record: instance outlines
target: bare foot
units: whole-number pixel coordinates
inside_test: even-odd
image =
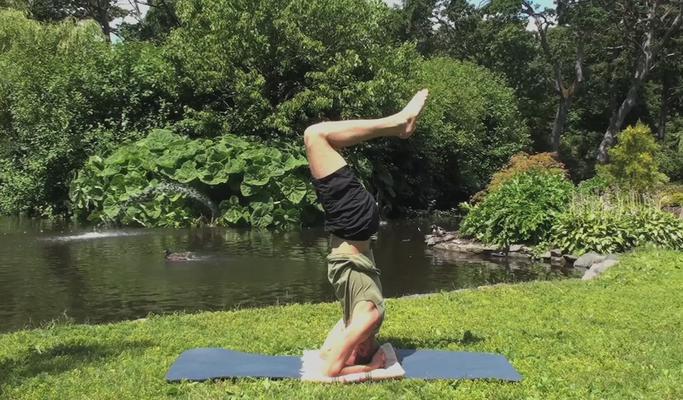
[[[405,128],[401,130],[398,136],[403,139],[405,139],[411,136],[415,130],[419,116],[424,108],[427,99],[429,94],[428,89],[425,89],[418,91],[402,111],[398,113],[401,117],[405,119]]]

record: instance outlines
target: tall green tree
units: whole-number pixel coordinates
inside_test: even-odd
[[[92,19],[96,21],[100,27],[105,38],[109,40],[112,33],[116,33],[116,29],[111,26],[111,22],[116,18],[121,18],[129,15],[131,11],[120,6],[118,0],[1,0],[0,7],[13,8],[26,12],[28,16],[39,21],[52,22],[60,21],[68,17],[73,17],[77,19]],[[137,0],[132,1],[133,5],[137,4]]]
[[[602,10],[589,1],[571,0],[557,0],[555,9],[541,9],[531,1],[523,0],[521,5],[523,14],[528,16],[534,24],[536,36],[544,59],[551,68],[551,81],[558,100],[551,135],[552,150],[559,151],[562,136],[566,130],[569,114],[576,95],[583,85],[586,78],[586,48],[600,41],[602,25],[605,19]]]
[[[545,67],[537,44],[532,33],[526,30],[528,18],[519,12],[519,2],[511,7],[496,1],[477,5],[465,0],[411,0],[404,2],[403,16],[405,25],[413,29],[403,29],[401,39],[415,41],[425,56],[448,56],[456,59],[470,61],[487,68],[503,76],[508,86],[515,90],[519,110],[529,126],[536,148],[544,150],[547,146],[547,125],[551,122],[548,117],[552,110],[552,104],[547,100],[549,96],[546,82],[538,77],[545,75]]]
[[[172,30],[180,26],[180,21],[177,15],[177,0],[149,0],[144,4],[149,7],[144,17],[140,16],[135,22],[131,23],[124,22],[119,29],[119,34],[126,40],[150,40],[160,42],[164,40]]]
[[[98,25],[93,22],[75,24],[73,20],[46,25],[28,19],[20,12],[0,10],[0,145],[0,213],[24,213],[36,215],[53,215],[67,210],[66,188],[74,170],[79,169],[86,157],[94,153],[110,151],[121,142],[135,138],[148,129],[166,124],[178,111],[175,70],[162,55],[162,50],[146,43],[132,43],[125,46],[113,46],[103,40]]]
[[[652,72],[664,65],[672,45],[677,42],[671,40],[680,33],[683,16],[683,0],[620,0],[612,2],[606,3],[604,7],[610,7],[611,26],[618,31],[623,41],[621,47],[631,61],[630,75],[632,76],[624,98],[614,106],[606,131],[600,144],[597,158],[600,163],[608,162],[608,150],[614,145],[619,132],[623,126],[626,119],[636,105],[645,82],[652,76]]]
[[[302,0],[288,0],[275,3],[269,0],[239,1],[188,0],[177,4],[181,26],[172,32],[166,45],[167,53],[179,70],[179,81],[183,88],[185,106],[200,111],[209,111],[222,118],[230,131],[268,138],[299,135],[307,125],[315,120],[378,116],[397,109],[409,92],[406,78],[419,68],[420,58],[411,45],[397,46],[387,42],[391,12],[384,4],[359,0],[316,1]]]
[[[436,33],[433,16],[439,0],[403,0],[402,5],[397,11],[398,17],[397,30],[400,41],[415,41],[418,50],[422,54],[426,56],[434,53],[436,45],[435,37]]]
[[[598,166],[598,175],[612,184],[627,190],[633,190],[643,193],[666,181],[667,177],[659,171],[659,164],[655,156],[660,150],[649,128],[640,123],[624,130],[619,137],[619,143],[609,151],[610,155],[610,163]]]

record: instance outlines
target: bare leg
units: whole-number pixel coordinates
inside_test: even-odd
[[[428,94],[427,90],[419,91],[401,112],[385,118],[370,120],[356,120],[320,123],[306,129],[304,137],[309,165],[313,178],[318,179],[324,178],[347,164],[337,149],[353,145],[377,137],[388,136],[409,137],[415,129],[416,121],[424,106]],[[321,353],[325,362],[323,372],[330,376],[334,376],[360,372],[367,372],[382,366],[377,364],[374,356],[371,365],[355,365],[359,349],[368,347],[363,345],[381,322],[380,312],[374,304],[368,301],[362,301],[355,305],[351,313],[352,317],[347,328],[341,319],[331,331],[321,349]],[[331,253],[341,253],[356,254],[362,252],[368,252],[372,258],[369,248],[369,240],[353,241],[344,239],[331,235]],[[381,357],[376,360],[382,364]]]
[[[342,336],[346,327],[342,318],[337,323],[332,329],[329,333],[324,343],[321,348],[321,354],[326,355],[332,348],[334,344],[342,340],[343,340]]]
[[[327,176],[344,166],[346,162],[337,149],[347,147],[374,138],[388,136],[395,136],[406,139],[415,131],[417,119],[424,106],[429,92],[425,89],[418,92],[401,112],[385,118],[369,120],[355,120],[324,122],[310,126],[304,133],[307,155],[312,176],[317,179]]]

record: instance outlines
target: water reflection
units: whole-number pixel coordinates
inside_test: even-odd
[[[319,228],[283,233],[215,228],[175,230],[155,229],[151,230],[131,229],[94,232],[92,228],[14,218],[0,219],[0,332],[41,324],[66,314],[75,321],[95,323],[143,317],[150,313],[163,313],[177,311],[217,310],[282,303],[333,301],[333,293],[327,281],[324,258],[327,252],[327,237]],[[375,245],[375,257],[382,272],[383,288],[387,297],[477,286],[490,283],[562,278],[564,273],[540,265],[532,266],[515,263],[502,264],[482,259],[463,258],[452,253],[428,250],[421,239],[429,221],[391,223],[382,227]],[[164,261],[164,249],[175,251],[192,251],[199,259],[187,262],[175,263]]]

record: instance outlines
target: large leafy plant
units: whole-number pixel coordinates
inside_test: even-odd
[[[555,245],[568,252],[581,254],[590,251],[605,253],[621,252],[640,245],[651,244],[660,247],[683,250],[683,221],[671,214],[660,210],[655,202],[638,194],[616,192],[605,194],[601,196],[593,195],[577,194],[566,211],[556,218],[552,232],[552,240]]]
[[[205,220],[222,225],[251,225],[257,227],[281,227],[311,222],[319,216],[315,193],[308,179],[307,162],[300,150],[292,146],[282,145],[277,148],[227,135],[215,140],[204,139],[190,140],[166,130],[154,130],[144,139],[121,148],[105,159],[98,156],[92,156],[70,185],[70,197],[75,216],[105,223],[136,224],[144,226],[182,226]]]
[[[573,184],[562,174],[538,170],[530,170],[515,176],[503,183],[496,189],[488,194],[480,203],[470,208],[460,228],[462,234],[473,237],[486,243],[491,243],[505,246],[514,243],[523,243],[534,244],[548,240],[555,216],[567,207],[573,191]]]

